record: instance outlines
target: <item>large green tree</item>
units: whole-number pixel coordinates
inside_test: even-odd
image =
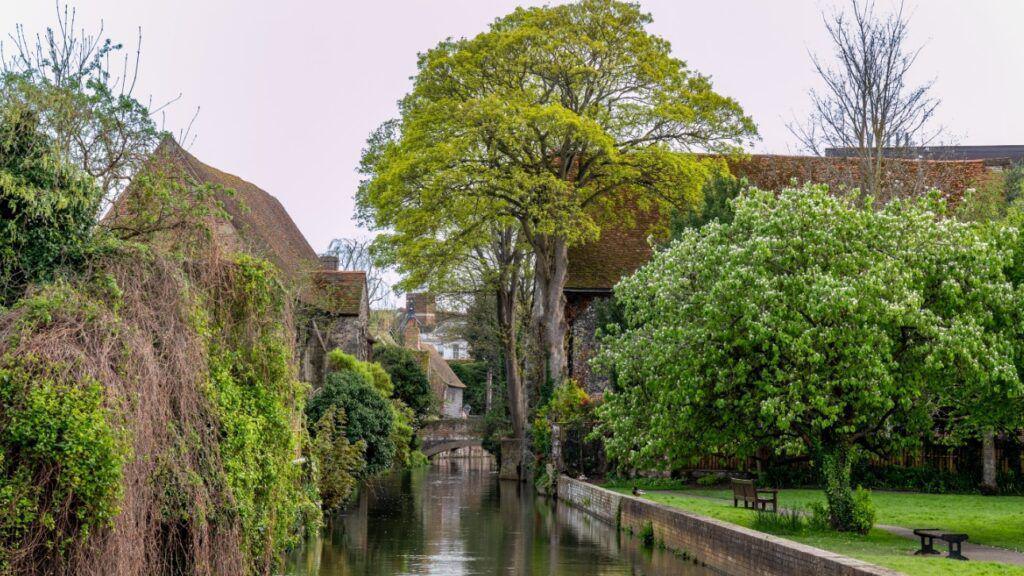
[[[542,344],[548,378],[557,383],[564,377],[566,364],[563,295],[569,246],[599,237],[601,223],[627,205],[695,204],[706,177],[722,168],[720,161],[692,154],[697,151],[730,153],[756,130],[735,101],[714,92],[709,79],[671,55],[669,43],[644,29],[652,20],[635,4],[606,0],[584,0],[563,5],[519,9],[493,22],[487,31],[469,39],[444,41],[421,56],[412,91],[401,101],[401,118],[373,136],[363,167],[367,177],[357,198],[364,218],[376,227],[397,230],[431,220],[449,237],[468,235],[482,222],[514,223],[534,254],[532,317],[536,337]]]
[[[878,212],[832,196],[821,187],[773,192],[751,190],[734,201],[732,224],[711,223],[684,231],[674,243],[615,289],[625,314],[625,327],[609,338],[600,359],[615,370],[619,391],[608,396],[601,414],[608,452],[622,463],[643,467],[681,466],[708,452],[750,456],[763,447],[788,456],[813,458],[821,468],[834,526],[848,530],[853,501],[850,485],[851,462],[860,454],[885,451],[915,443],[940,417],[949,432],[1020,426],[1023,388],[1015,367],[1020,323],[1020,296],[1003,273],[1011,255],[968,224],[942,217],[940,201],[895,202]]]

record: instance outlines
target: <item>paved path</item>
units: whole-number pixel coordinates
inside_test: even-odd
[[[998,547],[976,544],[969,541],[962,544],[962,554],[972,560],[1010,564],[1024,566],[1024,553]],[[899,526],[876,524],[875,527],[890,533],[919,542],[920,538],[914,535],[912,529]],[[724,499],[687,492],[663,490],[653,490],[649,493],[668,495],[682,495],[719,502],[729,502]],[[935,541],[935,549],[946,551],[945,542]],[[780,507],[779,511],[790,511]]]

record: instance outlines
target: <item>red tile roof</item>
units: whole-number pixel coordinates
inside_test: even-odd
[[[314,283],[316,287],[314,299],[317,306],[329,312],[342,315],[359,316],[363,309],[363,303],[366,297],[366,272],[359,271],[318,270],[314,276]]]
[[[665,225],[656,212],[634,212],[635,226],[616,224],[604,227],[597,241],[570,249],[565,289],[571,291],[609,291],[623,277],[632,273],[650,259],[652,252],[648,239],[652,232]],[[747,178],[753,185],[772,191],[789,185],[794,178],[799,185],[808,182],[825,183],[836,189],[852,187],[856,181],[857,161],[853,159],[799,156],[751,155],[741,159],[728,161],[733,175]],[[989,177],[982,161],[936,161],[892,160],[889,170],[899,170],[904,188],[896,193],[914,193],[934,186],[942,190],[952,202],[958,201],[965,189]]]

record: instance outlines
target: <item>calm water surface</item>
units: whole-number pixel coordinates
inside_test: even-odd
[[[285,574],[297,576],[490,575],[608,576],[629,575],[664,576],[707,576],[715,573],[665,551],[640,549],[636,540],[567,505],[556,506],[517,483],[499,481],[491,459],[451,459],[424,469],[390,475],[363,489],[358,501],[346,512],[334,518],[333,525],[290,557]]]

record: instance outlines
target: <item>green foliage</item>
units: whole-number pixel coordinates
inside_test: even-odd
[[[1024,197],[1024,163],[1017,163],[1005,172],[1003,180],[1005,201],[1010,204],[1016,203],[1020,198]]]
[[[763,510],[757,510],[752,525],[755,530],[781,535],[792,535],[803,534],[809,531],[809,522],[806,516],[799,510],[782,510],[778,512]]]
[[[702,188],[703,199],[701,204],[693,209],[684,211],[677,210],[673,211],[670,225],[673,239],[679,236],[683,230],[700,227],[707,223],[716,221],[722,224],[728,224],[732,221],[734,214],[731,201],[750,185],[745,179],[739,179],[726,174],[718,174],[706,182]]]
[[[671,55],[669,43],[646,30],[652,19],[636,5],[610,0],[586,0],[561,5],[517,9],[471,39],[446,40],[420,56],[412,91],[401,101],[401,120],[388,122],[371,135],[359,169],[367,177],[356,196],[361,220],[384,231],[375,243],[380,261],[395,264],[409,286],[423,285],[431,278],[454,276],[472,251],[491,245],[495,227],[518,227],[536,249],[548,237],[570,245],[596,238],[601,225],[625,204],[635,201],[646,206],[696,203],[705,178],[721,170],[721,161],[676,151],[699,148],[729,154],[756,130],[736,102],[715,92],[708,77],[696,73]]]
[[[832,457],[835,486],[829,504],[848,505],[850,460],[858,450],[892,449],[912,445],[932,430],[940,406],[947,435],[972,434],[983,425],[1012,428],[1020,425],[1023,389],[1016,370],[1020,299],[1003,273],[1011,255],[1000,247],[1016,235],[1000,230],[998,243],[970,225],[942,217],[942,206],[931,200],[891,203],[880,210],[861,208],[851,200],[832,197],[819,186],[774,193],[751,190],[734,201],[735,220],[683,231],[676,241],[616,288],[616,296],[624,307],[627,328],[607,338],[600,361],[616,371],[619,390],[607,396],[599,415],[609,454],[624,466],[677,468],[708,452],[749,456],[762,446],[781,454],[811,456],[821,463]]]
[[[486,408],[487,386],[487,372],[492,369],[487,361],[450,361],[449,365],[458,377],[466,386],[463,396],[464,404],[470,406],[473,414],[483,414]],[[504,388],[492,370],[492,403],[495,396],[503,394]]]
[[[402,347],[383,344],[376,344],[373,350],[373,359],[389,374],[394,387],[394,396],[412,409],[417,418],[423,418],[429,413],[433,405],[434,400],[424,368],[412,351]]]
[[[648,548],[653,547],[655,535],[654,533],[653,524],[651,521],[645,521],[638,533],[638,536],[643,546]]]
[[[392,429],[391,441],[395,448],[392,466],[404,468],[412,466],[416,440],[414,427],[415,417],[413,411],[398,399],[392,398],[390,402],[394,425]]]
[[[703,487],[710,487],[720,485],[725,483],[725,478],[717,474],[706,474],[697,479],[697,484]]]
[[[343,409],[331,406],[315,425],[314,438],[311,451],[318,463],[318,486],[323,508],[330,511],[339,509],[351,499],[365,467],[365,457],[366,443],[361,440],[350,444],[346,434],[346,418]]]
[[[366,375],[356,370],[342,370],[328,373],[322,389],[308,401],[306,412],[309,422],[318,422],[330,408],[343,409],[347,417],[346,435],[351,443],[362,441],[366,443],[366,474],[375,474],[385,471],[392,466],[396,451],[394,432],[394,415],[391,404],[373,385]]]
[[[255,567],[275,566],[285,548],[297,542],[296,524],[311,507],[302,469],[292,462],[306,446],[306,432],[297,422],[303,408],[300,400],[304,395],[304,387],[295,377],[292,367],[292,343],[281,319],[286,294],[278,281],[276,268],[266,261],[240,254],[235,261],[233,296],[225,310],[214,310],[213,325],[200,329],[209,335],[209,392],[218,416],[221,436],[220,451],[228,485],[242,523],[245,552]]]
[[[38,116],[7,95],[5,87],[0,86],[0,229],[0,305],[9,305],[21,295],[30,283],[51,280],[59,269],[79,266],[87,253],[102,198],[102,192],[87,175],[60,161],[54,154],[52,141],[42,130]]]
[[[0,509],[6,512],[0,516],[0,573],[13,550],[32,545],[28,537],[41,538],[60,553],[70,544],[87,538],[91,531],[111,524],[119,509],[122,471],[128,455],[127,443],[111,420],[111,413],[104,404],[104,388],[94,380],[75,382],[59,377],[60,371],[31,359],[6,356],[0,362]],[[43,526],[42,534],[32,529]]]
[[[859,487],[854,491],[850,491],[852,464],[852,458],[848,451],[841,447],[821,456],[821,469],[825,495],[828,503],[828,514],[829,524],[838,531],[851,531],[865,534],[874,526],[875,510],[870,500],[870,493]]]

